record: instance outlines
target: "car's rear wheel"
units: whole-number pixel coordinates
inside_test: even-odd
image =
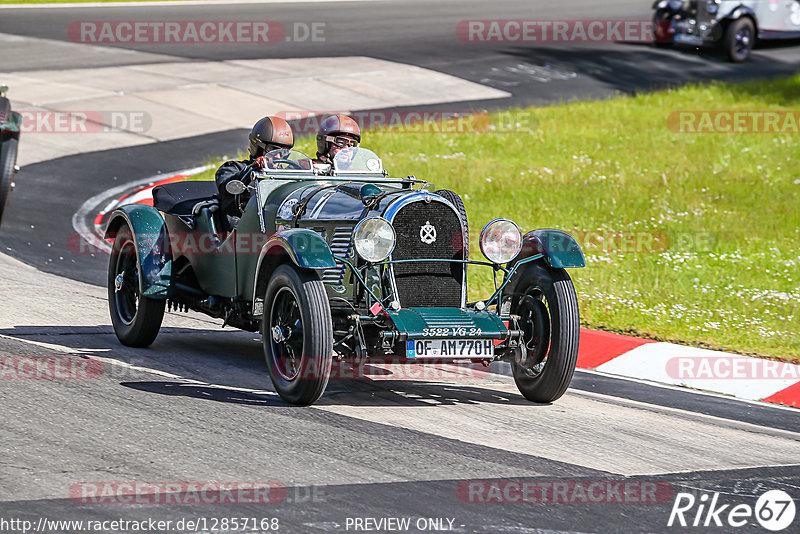
[[[109,308],[113,327],[120,342],[124,345],[134,347],[146,347],[152,344],[158,334],[163,319],[166,301],[153,299],[141,296],[139,282],[139,261],[136,253],[135,242],[129,227],[124,223],[116,235],[109,262],[108,277],[108,294]]]
[[[0,225],[2,222],[4,212],[8,202],[15,172],[14,169],[16,162],[18,141],[15,137],[0,135]]]
[[[330,306],[323,284],[316,272],[297,269],[285,263],[274,271],[266,290],[262,323],[262,341],[268,370],[274,386],[281,398],[290,404],[309,405],[315,402],[323,393],[330,377],[333,351],[333,330]]]
[[[540,262],[535,262],[523,268],[511,294],[511,314],[520,316],[519,327],[524,331],[524,340],[527,357],[522,365],[516,361],[512,363],[514,379],[522,395],[530,401],[541,403],[553,402],[564,394],[572,379],[577,361],[580,324],[577,297],[571,280],[565,269],[552,269]]]
[[[724,50],[729,60],[736,63],[744,62],[748,59],[755,43],[756,35],[754,22],[748,17],[743,17],[730,23],[727,27],[723,41]]]

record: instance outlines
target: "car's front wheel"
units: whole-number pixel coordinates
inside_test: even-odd
[[[309,405],[315,402],[323,393],[330,377],[333,351],[333,331],[330,307],[323,283],[315,272],[297,269],[285,263],[274,271],[266,290],[262,323],[262,341],[268,370],[275,389],[282,399],[292,404]]]
[[[747,17],[743,17],[730,23],[727,28],[723,41],[724,50],[729,60],[736,63],[744,62],[748,59],[755,43],[756,35],[755,26],[752,20]]]
[[[113,327],[120,342],[126,346],[137,347],[146,347],[153,343],[158,334],[163,319],[166,300],[146,298],[140,295],[139,277],[140,268],[133,236],[128,226],[124,224],[116,234],[109,263],[108,276],[108,303]]]
[[[553,269],[540,262],[536,262],[523,268],[511,295],[511,314],[519,316],[518,325],[523,330],[526,356],[523,362],[514,361],[512,365],[514,379],[522,395],[530,401],[541,403],[553,402],[564,394],[572,379],[577,361],[579,337],[579,312],[576,293],[570,278],[565,269]]]

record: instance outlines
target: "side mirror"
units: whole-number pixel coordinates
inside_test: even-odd
[[[230,194],[235,196],[240,195],[245,192],[247,188],[243,182],[239,180],[232,180],[226,184],[226,191]]]

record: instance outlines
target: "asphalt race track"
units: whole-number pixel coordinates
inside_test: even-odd
[[[106,256],[75,253],[72,216],[86,199],[125,182],[190,167],[245,147],[246,130],[232,129],[166,141],[72,155],[25,165],[0,229],[0,355],[101,361],[103,371],[91,380],[0,380],[4,421],[0,435],[0,532],[19,532],[1,520],[137,519],[178,520],[237,518],[278,519],[280,533],[370,531],[355,519],[410,518],[409,532],[441,531],[495,533],[766,532],[753,517],[743,527],[666,527],[677,493],[717,496],[720,504],[753,506],[763,492],[777,488],[800,496],[800,411],[578,371],[569,392],[553,405],[532,405],[520,397],[511,378],[491,373],[433,383],[412,379],[333,380],[320,402],[310,409],[287,406],[273,393],[256,336],[226,328],[203,316],[169,313],[155,345],[143,350],[124,348],[115,339],[106,307]],[[464,19],[648,19],[649,1],[470,1],[398,1],[252,4],[52,9],[0,9],[1,72],[22,76],[32,70],[95,68],[169,61],[193,62],[274,58],[365,56],[422,67],[510,93],[511,97],[456,103],[461,108],[495,108],[628,93],[695,81],[777,76],[800,71],[800,48],[796,42],[758,48],[745,66],[726,63],[717,53],[658,49],[644,44],[471,44],[458,41],[452,28]],[[288,26],[303,21],[326,23],[325,43],[286,42],[265,46],[206,44],[201,46],[117,45],[91,50],[70,42],[65,27],[80,20],[277,20]],[[228,502],[220,490],[207,504],[179,500],[135,504],[81,501],[78,494],[91,484],[160,482],[269,482],[286,489],[271,503]],[[515,481],[584,489],[592,485],[658,489],[652,501],[615,497],[613,492],[594,502],[578,497],[509,502],[483,502],[467,485],[506,487]],[[75,525],[38,529],[45,532],[89,531]],[[174,531],[232,530],[185,524]],[[26,47],[13,45],[15,36],[33,38]],[[248,531],[275,532],[270,522]],[[224,114],[226,102],[208,102]],[[429,107],[453,110],[452,102]],[[697,506],[685,517],[694,521]]]

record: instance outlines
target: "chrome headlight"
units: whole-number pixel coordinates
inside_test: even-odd
[[[721,0],[707,0],[706,5],[707,12],[712,15],[714,15],[718,13],[721,2]]]
[[[513,221],[504,218],[500,218],[492,221],[485,226],[480,235],[480,248],[485,257],[494,263],[500,264],[509,262],[518,255],[522,247],[522,234],[519,228]]]
[[[353,237],[353,241],[356,251],[360,257],[369,262],[373,263],[382,261],[388,257],[392,252],[395,246],[396,236],[394,229],[389,222],[381,217],[372,217],[363,220],[357,224],[354,230]]]

